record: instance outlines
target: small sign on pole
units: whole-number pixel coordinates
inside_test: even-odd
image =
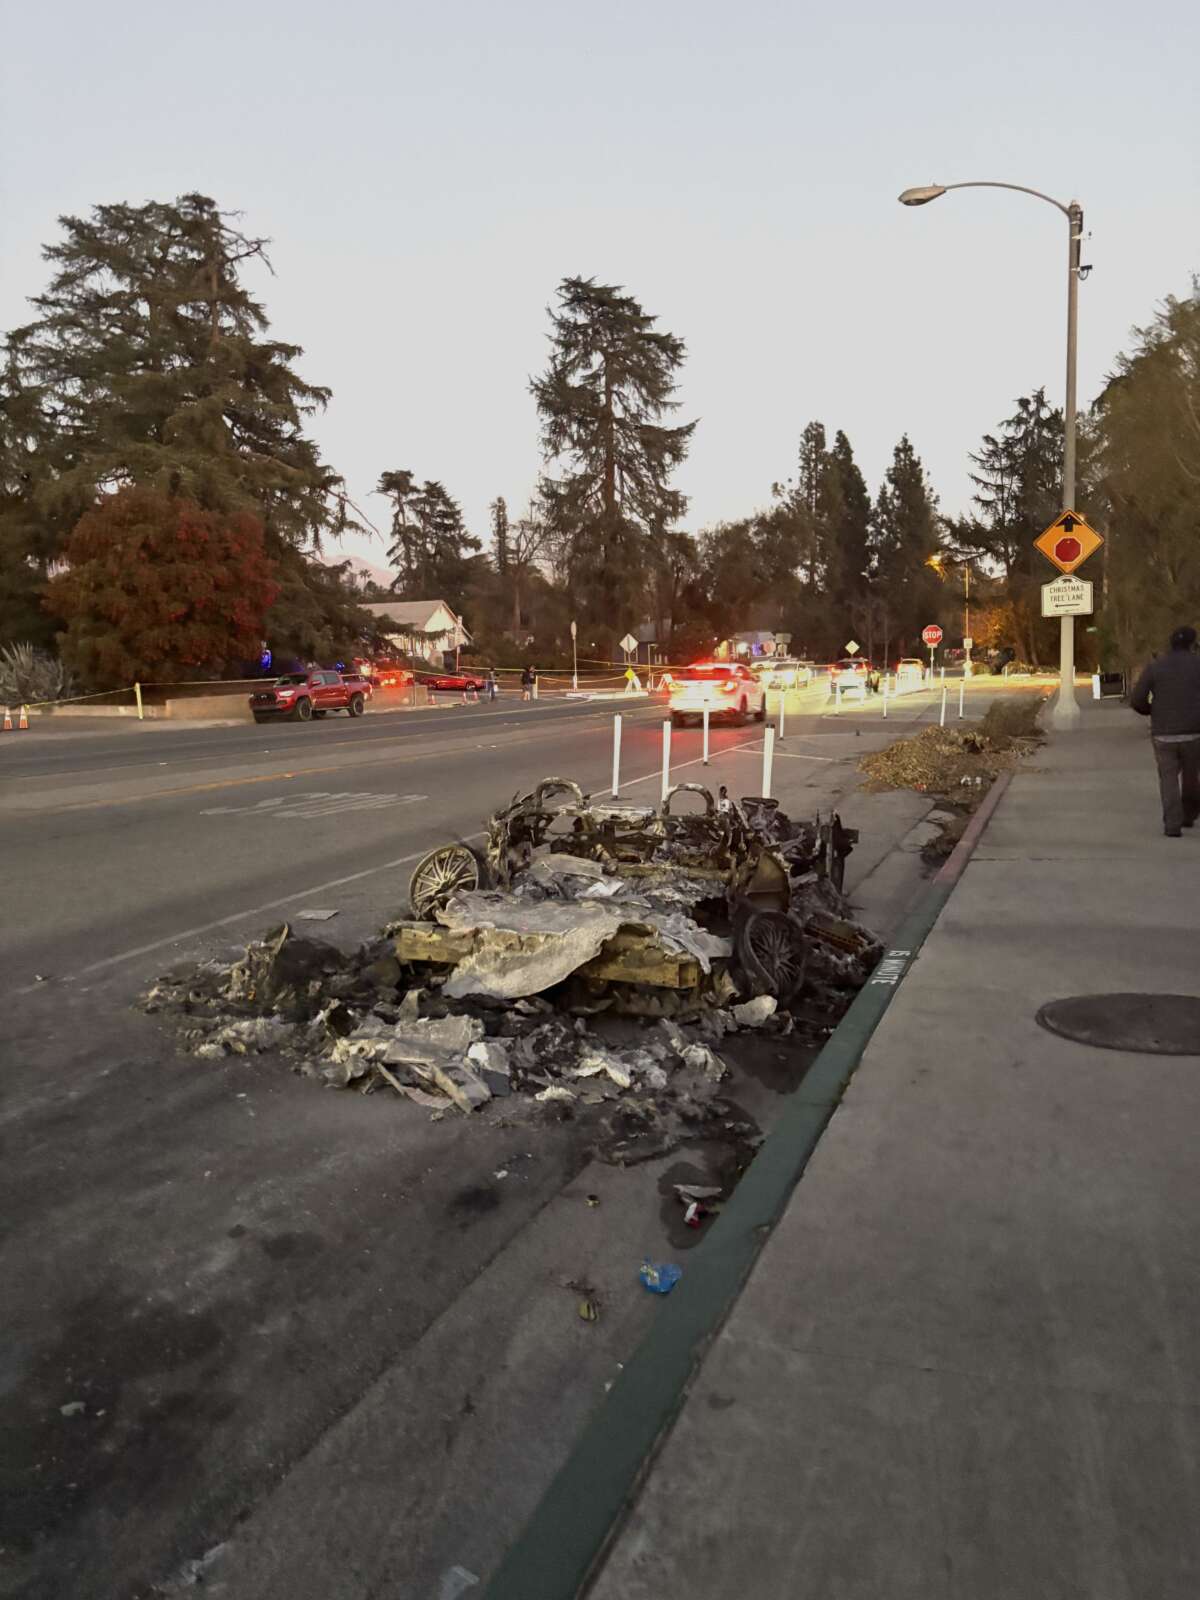
[[[638,641],[631,633],[627,633],[619,643],[620,647],[627,657],[636,652]]]
[[[861,648],[857,641],[853,640],[846,642],[845,649],[848,655],[852,657],[858,653]]]
[[[1041,613],[1043,617],[1086,615],[1093,614],[1093,585],[1091,581],[1069,576],[1063,576],[1041,586]]]
[[[943,631],[938,624],[929,624],[922,631],[922,640],[929,650],[930,658],[930,679],[932,680],[934,665],[934,656],[936,648],[943,640]]]

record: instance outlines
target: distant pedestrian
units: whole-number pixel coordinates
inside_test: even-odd
[[[487,694],[489,701],[496,701],[498,694],[498,681],[494,667],[489,669],[486,681]]]
[[[523,670],[521,676],[522,700],[527,702],[532,700],[535,677],[534,667],[528,663]]]
[[[641,684],[639,676],[632,665],[628,665],[625,672],[625,693],[630,694],[641,691]]]
[[[1181,827],[1192,827],[1200,813],[1200,657],[1195,650],[1197,635],[1193,626],[1182,626],[1171,635],[1169,652],[1154,658],[1143,671],[1133,691],[1130,704],[1137,713],[1150,716],[1152,739],[1160,786],[1164,831],[1167,837],[1181,837]]]

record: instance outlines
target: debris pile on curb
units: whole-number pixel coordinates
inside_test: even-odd
[[[959,791],[967,787],[983,790],[1002,772],[1016,765],[1027,747],[1010,736],[993,738],[981,728],[964,731],[933,725],[908,739],[901,739],[882,750],[864,755],[858,764],[875,789],[910,788],[923,792],[958,797]]]
[[[516,1095],[560,1117],[603,1106],[611,1114],[601,1152],[621,1164],[666,1152],[702,1123],[714,1122],[737,1137],[751,1130],[721,1098],[723,1038],[741,1030],[788,1035],[796,1026],[828,1033],[879,958],[879,942],[850,917],[840,887],[844,862],[856,838],[836,817],[796,825],[771,800],[714,798],[696,785],[679,786],[659,809],[590,800],[566,780],[550,779],[491,818],[485,851],[454,843],[429,853],[414,871],[409,895],[415,912],[352,954],[281,925],[230,963],[208,962],[164,976],[141,1001],[142,1009],[171,1017],[192,1053],[205,1060],[275,1051],[330,1087],[393,1091],[440,1115],[453,1108],[468,1113]],[[698,795],[702,810],[676,808],[683,792]]]

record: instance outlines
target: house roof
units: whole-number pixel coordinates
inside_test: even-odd
[[[454,620],[465,635],[469,636],[461,620],[443,600],[402,600],[379,602],[367,602],[364,608],[380,619],[397,624],[400,628],[409,627],[422,632],[427,631],[437,611],[442,608]]]

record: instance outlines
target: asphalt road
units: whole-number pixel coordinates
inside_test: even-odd
[[[435,842],[476,834],[489,810],[551,773],[602,790],[611,775],[611,706],[500,705],[266,728],[35,729],[0,743],[6,1017],[0,1109],[0,1280],[5,1284],[6,1336],[0,1348],[0,1594],[27,1600],[120,1600],[182,1592],[198,1580],[227,1600],[314,1600],[433,1596],[452,1567],[485,1574],[540,1494],[589,1410],[658,1308],[635,1282],[642,1256],[681,1258],[696,1238],[681,1227],[670,1184],[726,1176],[728,1147],[701,1145],[627,1172],[596,1163],[588,1129],[517,1096],[473,1117],[432,1121],[409,1102],[326,1092],[267,1058],[198,1064],[131,1002],[166,965],[239,945],[285,915],[316,906],[339,914],[313,931],[351,945],[403,910],[411,861]],[[927,804],[908,794],[855,797],[857,755],[931,715],[928,696],[896,706],[886,727],[876,705],[840,719],[793,716],[776,764],[776,792],[796,814],[839,800],[871,825],[855,873],[885,858]],[[624,712],[623,793],[657,797],[661,708],[643,704]],[[744,1114],[769,1126],[772,1098],[797,1084],[805,1063],[776,1047],[735,1090]],[[711,778],[744,793],[758,789],[760,729],[714,730]],[[698,777],[700,734],[674,734],[674,772]],[[603,1305],[599,1323],[580,1322],[570,1284],[587,1280]]]

